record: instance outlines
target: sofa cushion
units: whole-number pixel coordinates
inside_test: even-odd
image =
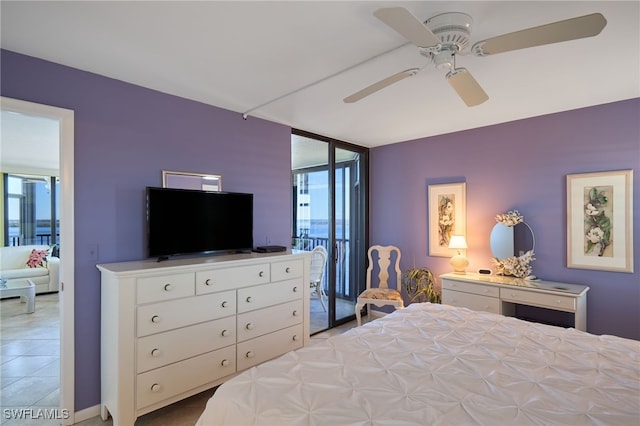
[[[44,250],[32,249],[28,259],[25,265],[30,268],[47,268],[47,259],[48,251]]]
[[[43,276],[48,276],[49,270],[45,268],[26,268],[18,269],[2,270],[1,273],[2,278],[6,279],[23,278],[27,278]]]

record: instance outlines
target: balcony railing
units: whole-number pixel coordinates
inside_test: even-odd
[[[336,251],[329,250],[329,239],[320,237],[293,237],[292,244],[293,249],[310,251],[317,246],[324,246],[328,253],[333,253],[336,260],[336,298],[347,299],[345,300],[355,301],[355,295],[350,285],[354,280],[350,279],[349,262],[348,262],[350,251],[350,243],[348,239],[340,239],[336,240]],[[323,276],[323,287],[328,294],[327,273]]]

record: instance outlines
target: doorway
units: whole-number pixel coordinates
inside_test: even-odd
[[[60,268],[59,312],[60,324],[60,395],[59,400],[61,420],[66,424],[74,424],[74,309],[74,204],[73,200],[74,182],[74,112],[66,109],[3,97],[0,97],[0,105],[3,115],[7,112],[7,118],[14,114],[57,121],[60,191],[60,244],[59,253],[61,261]],[[3,119],[3,146],[10,140],[4,136],[5,123]]]
[[[324,246],[328,253],[326,268],[321,285],[324,291],[312,293],[310,304],[310,333],[315,334],[355,319],[354,309],[359,289],[364,279],[367,220],[367,189],[368,149],[300,131],[294,131],[292,135],[292,184],[293,190],[292,217],[292,248],[310,251],[318,245]],[[321,303],[319,299],[323,292],[327,296],[326,303]]]

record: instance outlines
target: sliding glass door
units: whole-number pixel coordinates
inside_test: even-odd
[[[320,244],[327,249],[328,259],[322,284],[324,292],[313,292],[311,302],[311,333],[322,331],[353,319],[355,303],[360,282],[364,279],[366,215],[366,168],[367,152],[365,148],[358,147],[296,131],[292,136],[293,244],[294,249],[311,250]],[[326,294],[327,299],[321,301],[322,293]]]

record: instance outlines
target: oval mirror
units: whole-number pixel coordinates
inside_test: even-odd
[[[490,245],[492,254],[495,258],[504,259],[515,256],[519,256],[528,251],[535,249],[535,239],[532,228],[525,222],[521,222],[513,226],[508,226],[502,223],[496,223],[490,235]]]

